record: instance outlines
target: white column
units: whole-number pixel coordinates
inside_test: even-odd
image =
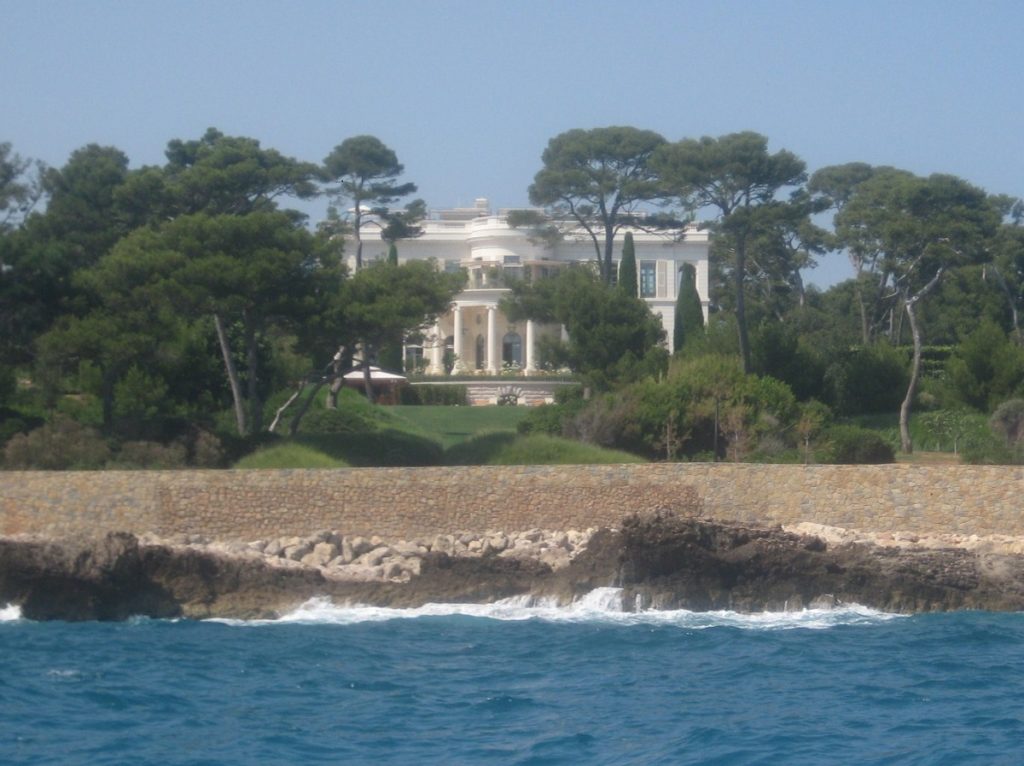
[[[428,373],[432,375],[440,375],[444,374],[443,361],[444,339],[441,329],[440,320],[436,320],[433,330],[433,339],[430,348],[430,364]]]
[[[455,365],[452,372],[461,373],[466,370],[463,337],[463,318],[461,308],[457,303],[453,308],[454,328],[453,332],[454,340],[454,346],[453,350],[456,357]]]
[[[487,372],[493,374],[497,374],[500,370],[500,355],[497,336],[496,307],[490,305],[487,309]]]
[[[529,375],[536,371],[534,352],[535,338],[535,324],[533,320],[527,320],[526,331],[526,337],[525,341],[526,345],[525,354],[525,374]]]

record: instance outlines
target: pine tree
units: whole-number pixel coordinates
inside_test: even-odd
[[[673,349],[677,352],[682,348],[688,336],[692,337],[695,330],[703,331],[704,319],[700,298],[696,286],[696,272],[693,264],[685,263],[681,269],[682,273],[678,293],[675,311],[673,341]]]
[[[618,286],[621,291],[633,297],[638,297],[637,272],[637,266],[632,232],[627,232],[624,240],[619,271]]]
[[[387,262],[392,265],[398,265],[398,253],[396,244],[393,241],[389,246],[387,257]]]

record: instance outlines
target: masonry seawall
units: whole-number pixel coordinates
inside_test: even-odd
[[[865,530],[1024,536],[1024,468],[998,466],[794,466],[727,464],[653,464],[608,466],[540,466],[294,470],[43,472],[0,472],[0,534],[82,535],[114,530],[165,535],[189,533],[230,541],[306,534],[319,529],[338,529],[344,533],[406,539],[463,530],[579,529],[615,525],[628,514],[661,509],[722,520],[787,525],[804,521]]]

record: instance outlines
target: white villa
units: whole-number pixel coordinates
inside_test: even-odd
[[[424,369],[428,375],[465,374],[496,374],[514,369],[528,376],[540,373],[536,348],[541,335],[564,332],[563,328],[530,321],[509,322],[498,305],[507,293],[506,279],[540,280],[571,263],[596,262],[594,243],[584,230],[570,235],[553,245],[534,239],[528,229],[510,227],[507,222],[508,209],[491,212],[487,198],[479,198],[473,207],[439,211],[423,222],[421,236],[398,242],[399,261],[435,259],[440,268],[453,271],[465,268],[468,278],[466,289],[457,296],[450,311],[439,319],[423,344],[405,346],[406,370]],[[696,268],[696,285],[707,322],[709,234],[692,225],[681,231],[657,233],[633,229],[640,295],[661,320],[671,350],[675,305],[683,263],[691,263]],[[386,257],[388,246],[380,237],[380,225],[370,217],[361,228],[364,262]],[[616,239],[616,265],[620,254],[624,229]],[[349,257],[354,261],[353,248],[349,248]]]

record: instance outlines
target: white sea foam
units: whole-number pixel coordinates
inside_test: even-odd
[[[11,604],[9,604],[3,607],[0,607],[0,622],[7,622],[20,620],[22,617],[22,612],[20,606]]]
[[[553,600],[526,596],[513,597],[488,604],[448,604],[430,603],[417,608],[402,609],[381,607],[336,605],[326,598],[311,599],[293,611],[276,620],[241,621],[235,620],[218,620],[231,625],[301,624],[349,624],[429,617],[464,616],[504,621],[537,620],[551,622],[598,622],[627,625],[672,626],[697,630],[720,627],[755,630],[824,629],[842,625],[878,624],[900,616],[854,605],[830,609],[813,609],[783,612],[743,613],[728,611],[696,612],[685,610],[648,610],[624,611],[622,590],[618,588],[598,588],[567,606],[558,606]]]

